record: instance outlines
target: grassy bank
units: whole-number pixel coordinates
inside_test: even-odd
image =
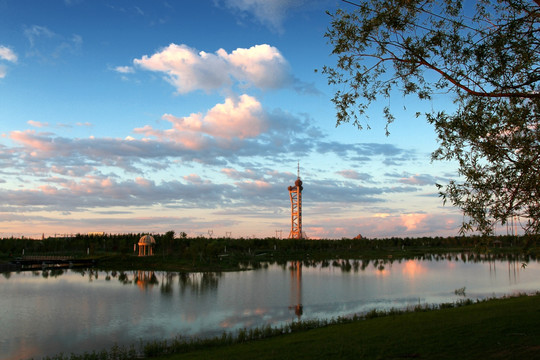
[[[456,304],[443,304],[440,308],[418,307],[409,311],[392,310],[388,312],[373,311],[353,319],[316,320],[290,323],[280,328],[265,328],[245,330],[211,339],[191,339],[181,338],[157,341],[130,347],[115,347],[106,351],[48,357],[44,360],[124,360],[138,358],[143,354],[147,358],[169,360],[200,359],[332,359],[405,359],[409,358],[430,359],[537,359],[540,353],[540,295],[524,296],[475,302],[469,300]]]
[[[540,295],[514,298],[493,300],[467,306],[431,311],[419,311],[381,317],[345,324],[332,325],[327,327],[260,340],[226,346],[219,346],[187,353],[159,357],[170,360],[191,359],[324,359],[332,358],[347,359],[401,359],[408,358],[431,359],[510,359],[537,358],[540,354]]]

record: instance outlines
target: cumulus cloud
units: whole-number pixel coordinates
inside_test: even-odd
[[[18,58],[14,51],[7,47],[2,45],[0,45],[0,60],[8,61],[13,63],[17,63]],[[4,78],[7,74],[7,66],[0,64],[0,79]]]
[[[418,191],[414,184],[397,181],[407,175],[394,176],[393,186],[375,184],[370,175],[358,172],[358,158],[366,157],[361,161],[382,163],[386,160],[397,162],[411,152],[393,145],[327,142],[325,135],[306,117],[292,115],[279,109],[268,111],[251,95],[227,98],[203,113],[190,114],[184,117],[168,114],[162,115],[166,123],[134,129],[132,134],[123,138],[68,138],[39,130],[45,123],[34,121],[27,122],[38,129],[9,132],[12,145],[0,147],[0,170],[11,186],[0,185],[0,198],[5,199],[0,213],[49,211],[72,212],[116,210],[123,208],[133,211],[154,206],[166,208],[212,209],[214,215],[230,216],[231,211],[243,211],[248,216],[270,219],[288,219],[283,214],[289,211],[287,188],[296,178],[296,161],[304,155],[339,158],[345,169],[336,171],[344,178],[327,177],[329,173],[306,175],[304,205],[313,231],[319,228],[331,237],[347,236],[351,228],[338,219],[333,219],[335,225],[318,226],[314,219],[327,217],[329,213],[355,212],[367,206],[386,203]],[[378,226],[385,224],[392,233],[412,234],[431,230],[432,218],[423,214],[389,214],[372,218],[372,223]],[[292,172],[282,171],[285,163],[291,164]],[[366,180],[371,183],[359,185],[357,180]],[[316,207],[321,209],[321,214],[315,214]],[[22,181],[22,176],[34,181]]]
[[[7,47],[2,45],[0,45],[0,59],[3,60],[15,63],[16,61],[17,63],[18,58],[14,51]]]
[[[407,230],[408,231],[417,229],[424,221],[427,217],[428,215],[426,214],[412,213],[408,214],[402,214],[400,217],[403,226],[405,226]]]
[[[235,82],[247,87],[252,86],[264,89],[274,89],[292,85],[293,79],[287,62],[278,49],[266,44],[256,45],[248,49],[240,48],[228,53],[224,49],[220,49],[214,53],[199,51],[186,45],[169,44],[169,46],[150,56],[146,55],[139,59],[134,59],[133,64],[142,69],[164,73],[166,80],[174,86],[179,94],[183,94],[198,90],[202,90],[208,92],[230,87]]]
[[[9,138],[17,145],[2,152],[6,155],[5,164],[16,164],[18,174],[48,174],[53,164],[59,167],[80,166],[96,169],[107,167],[132,173],[143,173],[147,169],[160,170],[166,169],[178,162],[187,163],[197,163],[222,167],[229,166],[257,156],[264,156],[266,160],[283,159],[283,154],[306,155],[314,145],[314,141],[306,141],[307,136],[299,130],[311,129],[309,119],[299,118],[281,111],[267,113],[255,98],[244,95],[236,98],[228,98],[224,103],[218,104],[203,114],[192,114],[186,117],[178,117],[168,114],[163,116],[171,126],[160,130],[149,125],[135,129],[132,133],[144,136],[141,140],[129,135],[123,138],[104,138],[100,137],[78,138],[62,137],[50,132],[43,132],[35,130],[21,130],[9,132]],[[39,127],[45,124],[31,121],[30,125]]]
[[[158,130],[148,126],[141,128],[135,129],[134,132],[148,136],[154,136],[160,139],[174,141],[183,145],[187,148],[192,149],[199,150],[207,146],[212,139],[220,139],[227,140],[253,138],[259,135],[268,129],[268,125],[265,114],[260,103],[253,97],[247,95],[243,95],[236,99],[227,98],[224,103],[216,105],[205,114],[198,113],[192,114],[186,117],[176,117],[170,114],[163,115],[163,119],[169,121],[172,125],[172,129],[162,130]]]

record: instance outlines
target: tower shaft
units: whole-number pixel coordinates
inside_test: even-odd
[[[295,186],[289,186],[289,192],[291,204],[291,230],[288,238],[303,239],[302,226],[302,189],[303,191],[302,181],[300,180],[299,167],[298,165],[298,177],[295,182]]]
[[[301,239],[302,237],[302,195],[299,187],[296,186],[291,189],[290,188],[289,192],[291,203],[291,230],[288,238],[292,238]]]

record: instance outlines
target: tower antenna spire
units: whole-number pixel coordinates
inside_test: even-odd
[[[299,160],[298,163],[298,167],[297,174],[297,178],[300,179],[300,173]]]

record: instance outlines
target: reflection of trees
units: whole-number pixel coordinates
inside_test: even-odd
[[[123,285],[131,283],[131,280],[130,282],[129,277],[125,272],[121,271],[118,277],[119,283],[120,281]]]
[[[158,281],[154,271],[145,271],[139,270],[134,277],[134,282],[141,290],[145,290],[154,286],[155,285],[159,284],[159,281]]]
[[[125,285],[134,284],[143,289],[148,289],[156,285],[160,284],[160,292],[165,295],[172,295],[174,288],[174,280],[177,276],[181,293],[185,292],[188,289],[197,294],[201,294],[209,290],[216,289],[222,273],[184,273],[164,272],[144,271],[139,270],[130,274],[124,271],[117,273],[114,270],[111,274],[112,277],[118,277],[118,281]]]
[[[50,270],[49,276],[56,278],[64,274],[64,270],[62,269],[56,269],[54,268]]]
[[[76,268],[68,270],[74,273],[80,274],[83,278],[88,275],[88,281],[91,282],[95,279],[97,280],[99,277],[99,270],[98,270],[91,268]],[[63,273],[58,275],[61,275],[65,272],[61,272]]]
[[[223,275],[218,272],[207,272],[203,273],[179,273],[179,280],[180,292],[183,294],[188,290],[197,295],[201,295],[209,291],[214,291],[218,288],[219,278]]]
[[[361,270],[363,271],[369,266],[370,260],[362,260],[361,266]]]
[[[43,278],[47,278],[51,277],[56,278],[64,274],[64,270],[60,269],[56,269],[52,268],[54,269],[44,269],[41,274]]]
[[[173,273],[165,272],[161,274],[161,281],[160,292],[164,295],[168,295],[168,296],[172,295],[173,289],[173,287],[172,282],[177,273]]]

